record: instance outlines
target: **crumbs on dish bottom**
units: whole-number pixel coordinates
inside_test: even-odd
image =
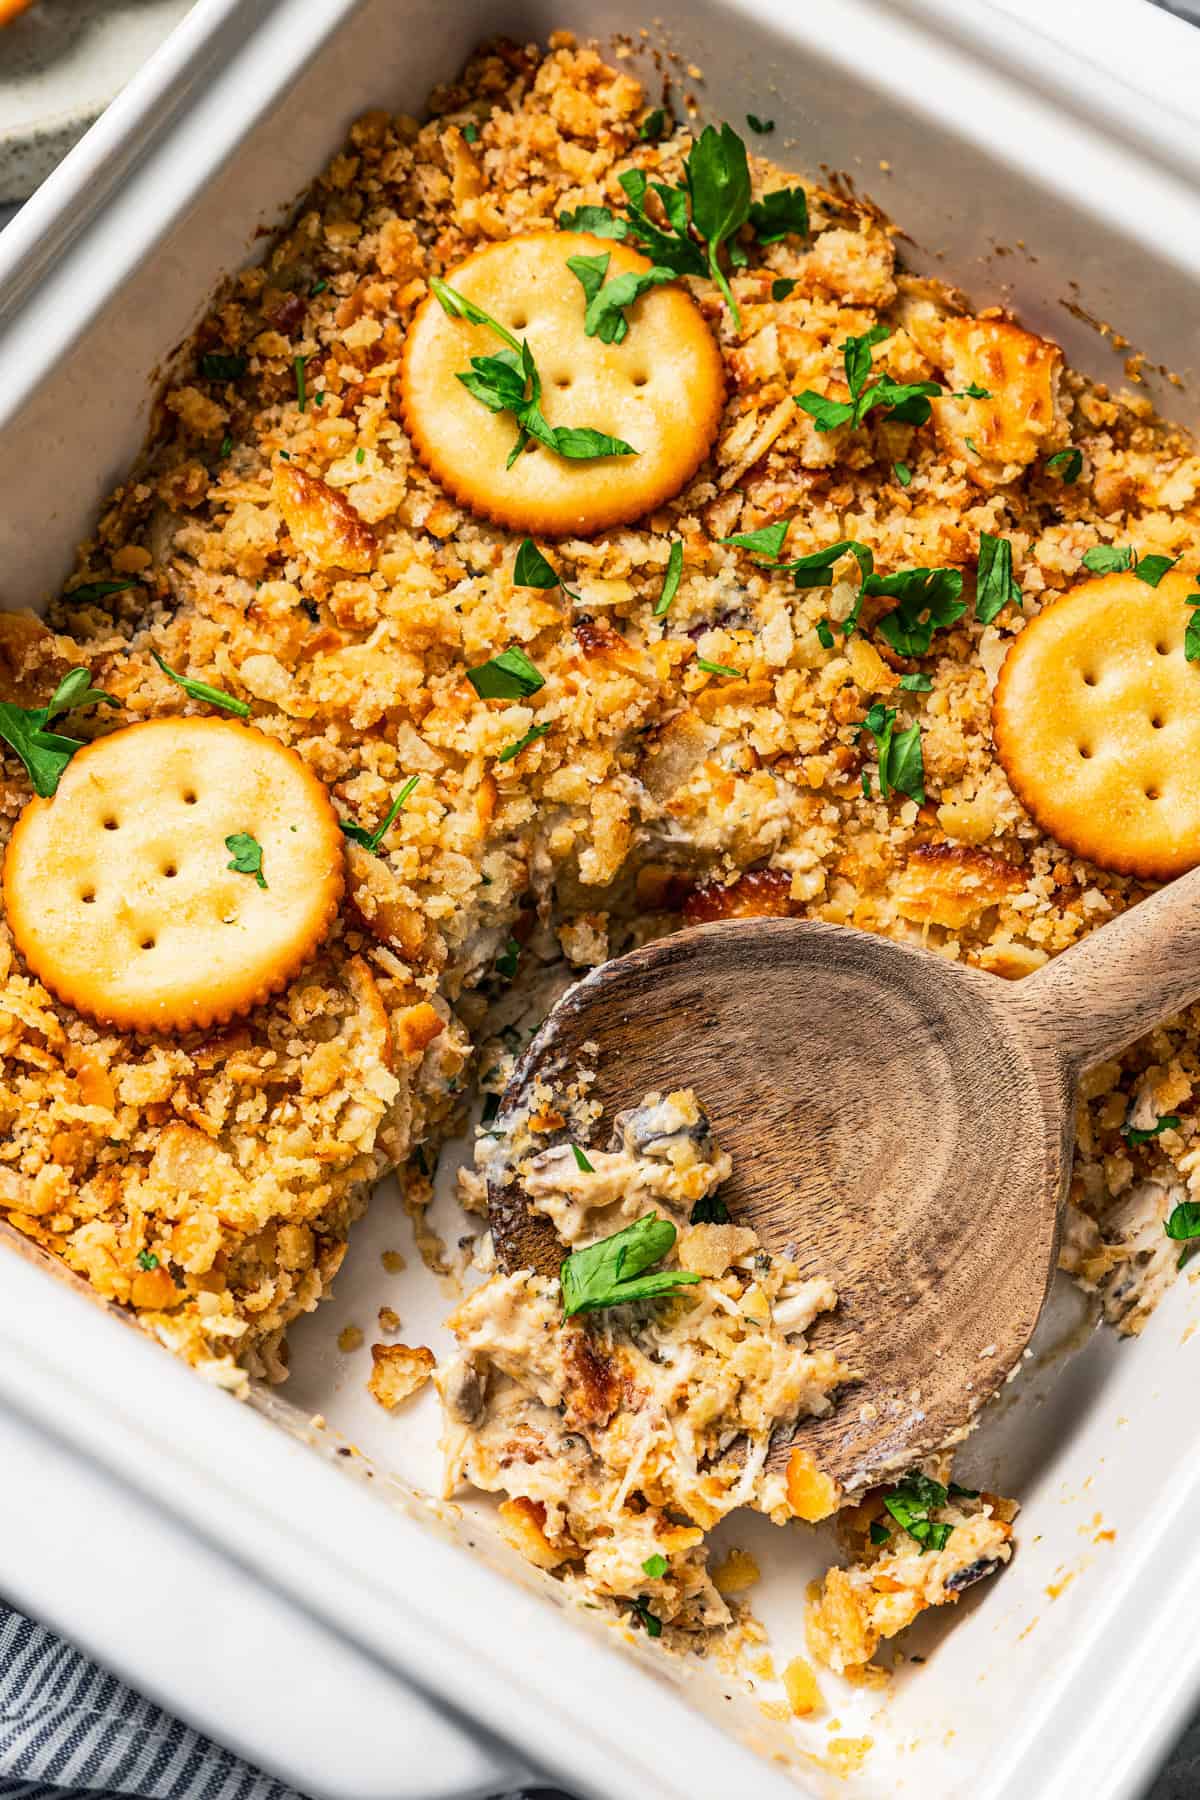
[[[517,535],[474,518],[417,461],[399,416],[404,336],[431,283],[482,246],[599,207],[620,223],[649,181],[679,186],[693,139],[623,70],[559,33],[549,47],[490,45],[432,99],[427,123],[377,110],[361,119],[266,258],[221,289],[161,407],[151,448],[110,499],[47,626],[21,611],[0,618],[0,682],[11,705],[37,710],[77,664],[116,705],[72,716],[78,734],[206,707],[162,666],[231,694],[326,785],[347,835],[347,898],[319,952],[282,992],[224,1026],[179,1037],[138,1036],[93,1023],[51,997],[0,936],[0,1207],[6,1220],[213,1380],[233,1389],[287,1375],[286,1327],[327,1293],[374,1182],[397,1166],[417,1226],[431,1191],[422,1151],[461,1127],[492,998],[557,957],[581,968],[678,924],[767,911],[883,931],[1012,979],[1032,971],[1146,891],[1065,851],[1022,811],[991,748],[990,695],[1008,643],[1101,545],[1176,558],[1197,541],[1200,460],[1185,434],[1063,365],[1056,347],[904,267],[897,230],[875,208],[750,158],[757,213],[719,285],[692,265],[679,276],[719,343],[728,398],[711,453],[683,491],[634,524],[549,545],[535,582],[516,580]],[[752,1448],[737,1466],[704,1466],[714,1421],[685,1416],[689,1454],[675,1460],[574,1367],[592,1330],[557,1328],[537,1374],[519,1340],[494,1392],[473,1400],[443,1372],[450,1420],[480,1409],[463,1472],[502,1488],[489,1408],[511,1405],[522,1432],[553,1424],[566,1495],[511,1490],[506,1505],[536,1559],[598,1584],[673,1639],[730,1611],[699,1554],[706,1523],[742,1495],[771,1512],[823,1505],[820,1471],[798,1470],[792,1496],[754,1460],[774,1411],[822,1406],[836,1373],[807,1363],[787,1264],[674,1207],[714,1342],[679,1343],[690,1364],[746,1363],[722,1405]],[[1200,1010],[1193,1009],[1085,1078],[1063,1261],[1122,1330],[1138,1331],[1176,1267],[1161,1221],[1200,1184],[1193,1108]],[[813,1653],[846,1670],[867,1668],[877,1642],[1007,1558],[1011,1503],[951,1490],[947,1469],[929,1468],[888,1494],[850,1514],[851,1564],[829,1575],[810,1615]],[[866,592],[852,561],[819,553],[852,542],[889,576],[956,571],[961,600],[887,630],[897,592]],[[562,1388],[612,1453],[626,1535],[601,1541],[585,1495],[611,1478],[545,1399]],[[495,1354],[512,1276],[462,1303],[457,1328]],[[539,678],[488,699],[466,677],[514,646]],[[1007,543],[1020,598],[979,594],[983,538]],[[6,754],[0,792],[5,837],[31,796],[25,769]],[[630,1318],[605,1346],[644,1363],[664,1324]],[[544,1201],[586,1232],[580,1193],[549,1185]],[[870,403],[883,375],[931,403]],[[772,566],[815,556],[803,586]],[[641,1455],[657,1459],[655,1492],[642,1486]],[[531,1315],[554,1307],[526,1278]],[[759,1342],[742,1307],[755,1288]],[[34,603],[9,576],[7,602]]]

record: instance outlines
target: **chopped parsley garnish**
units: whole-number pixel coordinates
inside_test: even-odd
[[[779,302],[789,297],[797,285],[793,278],[781,277],[774,280],[771,285],[771,296],[773,301]]]
[[[1138,558],[1136,562],[1133,572],[1138,579],[1153,588],[1157,587],[1163,578],[1179,560],[1179,556],[1169,557],[1157,553]]]
[[[644,1597],[639,1596],[631,1601],[631,1605],[649,1637],[658,1638],[662,1632],[662,1622],[650,1609],[649,1604]]]
[[[901,677],[899,685],[902,690],[912,692],[932,692],[932,681],[928,674],[922,671],[917,672],[906,674]]]
[[[136,1259],[140,1267],[146,1271],[153,1271],[159,1267],[159,1259],[156,1254],[145,1250],[140,1250]]]
[[[1048,471],[1061,470],[1064,484],[1073,485],[1082,472],[1083,460],[1081,451],[1075,447],[1069,447],[1049,457],[1045,466]]]
[[[515,979],[518,969],[520,954],[520,946],[516,940],[510,937],[506,940],[503,950],[496,960],[495,967],[497,973],[509,980]]]
[[[767,135],[774,131],[776,122],[772,119],[764,120],[752,113],[746,113],[747,123],[752,131],[759,135]]]
[[[980,532],[976,588],[975,617],[982,624],[990,623],[1009,601],[1021,606],[1021,590],[1012,573],[1012,548],[1009,539]]]
[[[467,679],[481,699],[511,699],[528,697],[545,686],[545,679],[519,646],[511,645],[497,656],[466,671]]]
[[[82,604],[105,598],[141,585],[137,579],[131,577],[122,579],[102,580],[82,584],[72,589],[64,595],[64,600],[70,604]]]
[[[298,409],[303,414],[306,410],[306,391],[305,360],[303,356],[298,355],[294,359],[293,365],[294,369]]]
[[[965,603],[961,600],[962,576],[961,571],[945,568],[916,568],[881,577],[871,573],[864,578],[863,593],[896,597],[900,604],[878,622],[877,629],[886,642],[901,656],[919,656],[928,653],[934,631],[952,624],[966,612]]]
[[[260,888],[266,889],[268,885],[263,870],[263,850],[261,844],[249,833],[235,833],[225,838],[225,846],[232,852],[232,859],[226,867],[235,871],[252,875]]]
[[[971,437],[967,436],[964,440],[967,447],[976,458],[980,458],[981,454]]]
[[[355,460],[356,464],[361,465],[365,460],[365,449],[361,446],[356,449],[355,456]]]
[[[157,651],[151,650],[151,655],[162,671],[172,682],[181,687],[191,699],[210,705],[239,717],[246,718],[252,713],[250,705],[233,697],[221,690],[203,682],[180,675],[168,665]]]
[[[525,538],[518,548],[514,565],[513,584],[541,589],[551,589],[559,585],[559,575],[532,539]]]
[[[512,411],[518,426],[518,434],[505,466],[510,468],[527,446],[534,441],[569,460],[585,460],[638,454],[633,445],[588,427],[551,427],[540,408],[542,382],[527,341],[517,339],[494,318],[439,278],[431,277],[430,287],[447,316],[487,327],[503,340],[507,348],[492,356],[471,356],[471,368],[456,375],[471,394],[492,412]]]
[[[504,748],[499,754],[497,760],[501,763],[506,763],[519,757],[525,749],[548,734],[551,726],[547,723],[541,723],[533,726],[518,740]]]
[[[695,1224],[707,1223],[720,1224],[729,1222],[730,1214],[723,1200],[715,1193],[698,1199],[691,1210],[690,1223]]]
[[[83,741],[47,729],[52,720],[62,715],[101,703],[116,708],[120,702],[104,691],[92,688],[89,670],[76,666],[59,683],[46,707],[25,709],[10,702],[0,702],[0,736],[18,756],[29,775],[36,794],[46,799],[53,796],[67,765]]]
[[[751,532],[735,534],[719,542],[725,545],[736,546],[765,556],[777,562],[782,553],[783,546],[790,526],[791,520],[780,520],[771,525]]]
[[[872,348],[891,334],[886,326],[877,325],[861,337],[847,339],[842,346],[844,370],[851,398],[847,403],[808,391],[792,398],[814,421],[819,432],[828,432],[848,423],[853,429],[861,425],[871,410],[880,406],[888,407],[891,420],[920,425],[930,418],[930,398],[942,393],[941,384],[930,382],[899,384],[886,371],[870,381]]]
[[[664,107],[657,107],[647,114],[639,129],[639,140],[643,142],[654,142],[661,138],[664,134],[666,123],[666,115]]]
[[[868,547],[854,540],[841,540],[836,543],[787,562],[773,560],[759,565],[792,575],[794,587],[801,589],[833,585],[833,566],[845,554],[853,555],[858,564],[862,581],[859,594],[850,615],[842,623],[843,634],[849,637],[856,628],[864,596],[870,590],[866,585],[874,570],[873,554]],[[791,521],[780,521],[754,532],[736,535],[721,542],[763,553],[774,560],[780,555]]]
[[[1185,630],[1184,647],[1186,660],[1193,662],[1200,661],[1200,611],[1194,610]],[[1200,608],[1200,592],[1186,596],[1185,604],[1195,609]]]
[[[777,190],[764,196],[762,200],[751,204],[748,221],[759,243],[765,245],[781,241],[789,235],[808,236],[809,222],[806,190],[801,185],[794,188]]]
[[[915,723],[900,733],[895,732],[897,712],[876,701],[858,727],[855,739],[860,739],[864,731],[874,738],[877,746],[879,778],[881,794],[886,799],[892,790],[905,794],[921,805],[925,800],[923,757],[919,724]]]
[[[823,618],[817,622],[815,629],[817,637],[823,648],[828,649],[834,648],[835,641],[832,629],[827,618]]]
[[[656,1553],[643,1562],[643,1572],[652,1579],[659,1579],[666,1574],[669,1565],[667,1558],[660,1553]]]
[[[1179,1130],[1180,1120],[1177,1115],[1169,1114],[1159,1117],[1152,1128],[1146,1129],[1138,1129],[1125,1124],[1121,1128],[1121,1134],[1130,1145],[1143,1144],[1169,1130]]]
[[[479,136],[479,131],[477,126],[473,122],[469,122],[462,127],[462,135],[465,141],[471,144],[478,142]]]
[[[1187,1201],[1176,1205],[1169,1216],[1164,1222],[1164,1231],[1168,1238],[1177,1241],[1186,1241],[1200,1237],[1200,1203]]]
[[[696,657],[696,667],[707,673],[724,676],[735,679],[747,680],[748,676],[744,672],[723,664],[703,658]]]
[[[325,279],[320,279],[310,287],[310,297],[315,297],[326,290],[330,283]]]
[[[574,1159],[578,1170],[584,1173],[595,1173],[594,1168],[584,1151],[577,1145],[572,1142],[571,1147]]]
[[[245,355],[210,352],[202,355],[200,361],[201,372],[206,379],[227,382],[236,381],[244,374],[248,365],[247,359]]]
[[[912,478],[911,468],[905,463],[899,461],[893,464],[893,471],[899,484],[905,489],[910,485]]]
[[[1082,566],[1091,572],[1099,574],[1105,574],[1129,570],[1134,564],[1134,551],[1128,546],[1121,547],[1106,545],[1097,545],[1088,550],[1082,558]]]
[[[564,1317],[672,1293],[680,1287],[698,1282],[699,1275],[681,1270],[646,1272],[672,1249],[677,1237],[675,1225],[651,1213],[610,1237],[570,1254],[561,1265],[560,1276]]]
[[[580,282],[586,298],[584,324],[585,336],[597,337],[605,344],[621,343],[629,332],[625,310],[652,287],[675,279],[674,270],[655,266],[646,271],[629,271],[606,280],[612,252],[605,252],[596,256],[578,255],[567,258],[567,266]]]
[[[641,170],[626,170],[618,179],[627,199],[627,216],[616,215],[608,207],[589,205],[559,214],[559,225],[566,230],[583,231],[635,244],[649,255],[654,264],[677,275],[710,275],[720,289],[739,328],[742,320],[719,257],[723,246],[728,246],[731,265],[746,261],[734,239],[742,226],[750,223],[765,243],[806,228],[807,212],[802,188],[765,196],[754,204],[745,144],[727,123],[718,130],[709,124],[693,144],[685,164],[685,182],[678,188],[655,182],[652,188],[664,211],[665,228],[648,215],[645,201],[652,184]],[[703,241],[703,250],[692,236],[693,230]]]
[[[681,578],[683,565],[683,546],[681,540],[674,540],[671,545],[662,590],[654,609],[654,616],[659,619],[667,613],[678,590]]]
[[[339,821],[340,829],[345,836],[375,855],[380,855],[382,843],[395,818],[401,813],[420,780],[420,774],[413,774],[397,792],[385,817],[379,826],[373,831],[368,832],[364,827],[349,821]]]
[[[219,459],[223,460],[227,458],[231,452],[233,447],[233,441],[231,435],[227,433],[223,437],[220,444],[218,454]]]
[[[883,1501],[891,1517],[921,1546],[922,1552],[939,1551],[945,1547],[953,1528],[949,1523],[936,1521],[931,1516],[932,1512],[947,1505],[949,1497],[946,1487],[917,1471],[911,1471]]]
[[[878,1546],[890,1542],[891,1534],[890,1530],[878,1521],[874,1521],[870,1524],[869,1531],[870,1542]]]

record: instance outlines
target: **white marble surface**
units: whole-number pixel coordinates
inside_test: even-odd
[[[0,117],[6,124],[0,131],[0,230],[10,220],[17,206],[3,202],[31,190],[82,132],[141,59],[148,55],[192,0],[141,0],[141,4],[121,5],[114,8],[78,2],[67,9],[81,14],[80,33],[70,57],[76,67],[87,65],[92,44],[98,56],[106,42],[111,53],[112,41],[102,29],[92,36],[97,22],[83,23],[82,15],[110,10],[127,15],[140,13],[137,58],[126,59],[121,70],[107,51],[103,69],[91,70],[67,129],[56,138],[50,133],[38,133],[36,154],[24,166],[37,170],[36,179],[5,188],[5,144],[9,121],[8,100],[22,89],[22,81],[4,59],[4,40],[0,37]],[[1200,1800],[1200,1708],[1148,1795],[1145,1800]],[[1169,10],[1200,22],[1200,0],[1157,0]],[[24,119],[33,119],[39,103],[35,77],[24,102]],[[50,9],[56,0],[42,0],[27,18]],[[102,88],[115,79],[117,83],[100,98]]]

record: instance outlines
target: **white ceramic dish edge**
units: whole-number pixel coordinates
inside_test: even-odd
[[[469,1711],[504,1735],[542,1746],[547,1761],[593,1792],[719,1793],[751,1777],[764,1800],[781,1782],[628,1666],[448,1547],[414,1539],[411,1562],[399,1573],[400,1531],[414,1532],[298,1449],[30,1270],[7,1259],[0,1267],[0,1392],[16,1414],[42,1421],[78,1450],[118,1473],[220,1546],[432,1692],[469,1692]],[[14,419],[60,358],[77,346],[126,271],[163,241],[251,124],[356,8],[351,0],[310,8],[280,4],[251,20],[240,0],[206,0],[73,156],[0,245],[1,316],[5,414]],[[1171,1548],[1171,1532],[1200,1486],[1194,1455],[1158,1514],[1156,1534],[1140,1542],[1111,1589],[1106,1613],[1113,1625],[1047,1682],[1042,1706],[1018,1723],[1006,1756],[973,1792],[990,1800],[1066,1795],[1128,1796],[1148,1777],[1195,1694],[1194,1620],[1200,1565],[1183,1564]],[[1092,56],[1105,66],[1090,88],[1097,114],[1121,103],[1127,80],[1111,73],[1128,5],[1089,10]],[[580,1698],[601,1689],[626,1726],[626,1743],[596,1737]],[[532,1687],[502,1654],[506,1636],[520,1627],[538,1647],[542,1677]],[[1180,36],[1153,39],[1171,67],[1166,107],[1184,103],[1189,52]],[[1038,56],[1037,42],[989,20],[979,37],[997,33],[1017,62]],[[75,509],[67,499],[62,541],[36,550],[51,580],[68,547]],[[1120,1744],[1086,1733],[1087,1721],[1105,1713],[1132,1721]],[[1159,1605],[1151,1629],[1134,1591],[1157,1568]],[[132,1642],[119,1660],[152,1689],[156,1673]],[[17,1598],[31,1591],[29,1572],[3,1564],[3,1585]],[[218,110],[203,79],[220,61],[228,72]],[[1147,32],[1185,30],[1145,11],[1139,20],[1143,59]],[[5,547],[32,551],[19,518],[8,518]],[[1171,142],[1167,181],[1181,179],[1187,153]],[[1060,1724],[1053,1746],[1037,1727],[1054,1710]],[[661,1769],[663,1744],[678,1746],[679,1766]],[[466,1636],[449,1625],[460,1609],[472,1624]],[[219,1730],[199,1696],[190,1712]],[[1166,1560],[1173,1578],[1168,1601],[1160,1579]],[[782,19],[786,8],[761,5],[754,11]],[[345,1556],[330,1557],[330,1541],[351,1545]],[[325,1791],[340,1791],[332,1759]],[[217,1476],[234,1458],[238,1481]],[[320,151],[307,154],[300,172],[316,167]],[[251,1495],[274,1494],[270,1510]],[[204,149],[184,165],[179,151]],[[117,1396],[137,1393],[136,1411]],[[176,159],[161,154],[169,136]]]

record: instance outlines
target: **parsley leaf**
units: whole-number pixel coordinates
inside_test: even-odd
[[[345,836],[376,855],[380,854],[383,841],[394,820],[404,808],[420,779],[420,774],[415,774],[408,779],[394,797],[386,816],[378,827],[371,832],[353,822],[339,821],[340,828]]]
[[[665,110],[661,107],[652,110],[643,121],[639,130],[639,140],[645,142],[654,142],[661,138],[664,134],[666,122]]]
[[[716,1193],[702,1197],[694,1203],[690,1216],[690,1223],[695,1224],[707,1223],[722,1224],[730,1221],[729,1209]]]
[[[306,392],[305,359],[301,354],[294,358],[293,365],[294,369],[298,409],[301,414],[305,413],[307,400]]]
[[[430,277],[430,289],[448,316],[491,329],[503,340],[507,348],[491,356],[471,356],[469,370],[458,372],[457,378],[490,412],[512,411],[518,426],[518,435],[505,465],[510,468],[532,439],[569,460],[585,460],[639,454],[629,443],[588,427],[551,427],[540,408],[542,381],[527,341],[518,341],[501,323],[438,277]]]
[[[1193,662],[1200,661],[1200,611],[1194,610],[1185,630],[1184,647],[1186,660]],[[1186,597],[1185,604],[1195,609],[1200,607],[1200,592]]]
[[[143,1250],[139,1251],[136,1259],[139,1266],[146,1271],[153,1271],[159,1267],[159,1259],[157,1254]]]
[[[748,680],[748,675],[744,672],[720,663],[697,657],[696,662],[696,667],[707,673],[720,675],[735,679]]]
[[[691,197],[692,223],[706,243],[709,271],[725,298],[736,326],[740,329],[741,317],[726,277],[719,263],[719,248],[747,222],[751,206],[751,184],[745,144],[727,123],[718,131],[708,124],[690,152],[686,166],[687,185]]]
[[[526,697],[540,690],[545,684],[545,679],[519,646],[511,645],[497,656],[466,671],[467,678],[480,698],[489,699],[496,698],[509,699]]]
[[[828,619],[824,618],[817,622],[815,629],[818,640],[823,647],[828,650],[834,647],[835,640]]]
[[[518,971],[520,952],[520,946],[514,938],[510,937],[506,941],[502,952],[496,959],[495,968],[497,973],[509,980],[514,979]]]
[[[917,1471],[911,1471],[884,1501],[887,1511],[906,1532],[918,1542],[923,1552],[938,1551],[944,1548],[953,1528],[949,1523],[936,1521],[931,1516],[933,1511],[947,1504],[949,1496],[946,1487]]]
[[[653,1579],[659,1579],[666,1574],[669,1565],[667,1558],[660,1553],[656,1553],[643,1562],[643,1572]]]
[[[654,617],[662,617],[667,613],[677,592],[681,579],[683,564],[683,546],[681,540],[674,540],[670,548],[662,591],[654,609]]]
[[[141,585],[135,577],[126,579],[99,580],[74,587],[64,594],[63,599],[70,604],[83,604],[108,597]]]
[[[191,699],[208,704],[239,717],[248,718],[251,713],[250,705],[229,695],[224,691],[192,678],[181,676],[167,664],[157,651],[151,650],[152,657],[164,674],[184,690]]]
[[[809,222],[806,190],[801,185],[793,188],[777,190],[764,195],[762,200],[752,203],[749,210],[748,221],[759,243],[765,245],[781,241],[791,234],[807,237],[809,229]]]
[[[1179,556],[1169,557],[1158,554],[1151,554],[1138,559],[1133,571],[1136,577],[1152,588],[1156,588],[1164,577],[1179,560]]]
[[[584,1151],[578,1146],[572,1143],[571,1147],[578,1171],[586,1173],[595,1173],[594,1168]]]
[[[775,130],[775,119],[764,120],[752,113],[746,113],[746,120],[751,130],[758,135],[767,135]]]
[[[706,271],[704,256],[689,234],[689,202],[686,188],[672,188],[657,182],[652,187],[661,203],[668,223],[665,230],[649,217],[645,203],[651,185],[641,170],[628,170],[617,179],[626,196],[629,220],[619,222],[622,230],[601,235],[627,236],[638,242],[656,265],[672,269],[675,273],[703,275]]]
[[[779,302],[789,297],[797,285],[794,279],[783,277],[773,280],[771,287],[771,297],[773,301]]]
[[[1177,1204],[1164,1224],[1165,1235],[1174,1240],[1183,1241],[1200,1237],[1200,1203],[1188,1201]]]
[[[886,799],[893,789],[906,795],[923,805],[925,798],[923,759],[919,724],[914,724],[899,734],[895,733],[896,711],[876,702],[860,724],[856,735],[859,739],[866,730],[876,741],[881,795]]]
[[[644,1597],[640,1596],[631,1600],[630,1603],[649,1637],[656,1638],[660,1637],[662,1632],[662,1622],[650,1609],[649,1604]]]
[[[677,1238],[676,1227],[651,1212],[616,1234],[569,1255],[561,1265],[560,1276],[564,1317],[670,1293],[679,1287],[699,1282],[699,1275],[680,1270],[645,1273],[671,1250]]]
[[[1082,454],[1078,448],[1070,447],[1051,456],[1045,464],[1047,471],[1061,469],[1064,484],[1071,485],[1075,483],[1082,471],[1083,461]]]
[[[912,472],[909,466],[903,462],[895,462],[892,467],[898,482],[904,489],[910,485],[912,478]]]
[[[889,1543],[891,1538],[891,1531],[879,1521],[874,1521],[870,1524],[869,1531],[870,1541],[876,1545],[883,1545]]]
[[[605,282],[612,253],[606,252],[597,256],[574,256],[567,259],[567,266],[582,283],[587,301],[584,323],[585,336],[597,337],[605,344],[621,343],[628,334],[628,322],[624,310],[651,288],[675,278],[673,270],[656,266],[647,271],[624,272]]]
[[[791,519],[777,521],[771,525],[751,532],[735,534],[719,541],[724,545],[736,546],[768,557],[778,562],[791,523]]]
[[[962,575],[959,570],[916,568],[881,577],[872,573],[864,576],[863,594],[892,596],[899,600],[898,607],[879,621],[878,632],[899,655],[918,656],[928,653],[934,631],[952,625],[967,610],[961,599]]]
[[[559,585],[559,575],[532,539],[526,537],[518,547],[512,579],[514,584],[539,589],[551,589]]]
[[[1133,567],[1134,553],[1130,546],[1121,547],[1106,545],[1098,545],[1088,550],[1083,556],[1082,566],[1091,572],[1101,574],[1125,571]]]
[[[466,142],[473,145],[479,140],[479,133],[477,125],[473,122],[467,122],[462,129],[462,136]]]
[[[891,334],[886,326],[876,325],[860,337],[847,339],[842,346],[844,368],[851,399],[845,402],[819,395],[810,389],[792,399],[813,419],[819,432],[828,432],[846,424],[857,429],[874,407],[887,406],[891,419],[915,425],[924,424],[930,417],[930,399],[942,393],[941,384],[930,382],[899,384],[885,371],[870,382],[872,348]]]
[[[532,744],[548,734],[551,726],[547,723],[541,723],[531,727],[522,738],[504,748],[499,754],[497,760],[501,763],[506,763],[520,756],[522,752]]]
[[[903,675],[899,683],[901,690],[913,692],[932,692],[932,682],[928,674],[921,671]]]
[[[210,352],[202,355],[200,361],[201,373],[205,379],[226,382],[236,381],[244,374],[248,365],[248,360],[245,355]]]
[[[235,833],[225,838],[225,846],[232,852],[232,859],[227,867],[235,871],[252,875],[260,888],[266,889],[268,885],[263,872],[263,850],[261,844],[249,833]]]
[[[1008,539],[980,532],[976,588],[975,617],[982,624],[990,623],[1010,600],[1021,605],[1021,591],[1012,574],[1012,547]]]
[[[53,719],[68,712],[102,703],[115,708],[121,703],[104,691],[92,688],[90,674],[85,668],[75,667],[60,682],[46,707],[25,709],[9,702],[0,702],[0,738],[9,745],[24,765],[36,794],[43,798],[52,798],[68,762],[82,744],[80,740],[46,729]]]
[[[1131,1146],[1146,1143],[1168,1130],[1179,1130],[1180,1120],[1176,1114],[1161,1115],[1151,1129],[1137,1129],[1124,1124],[1121,1128],[1121,1134]]]

